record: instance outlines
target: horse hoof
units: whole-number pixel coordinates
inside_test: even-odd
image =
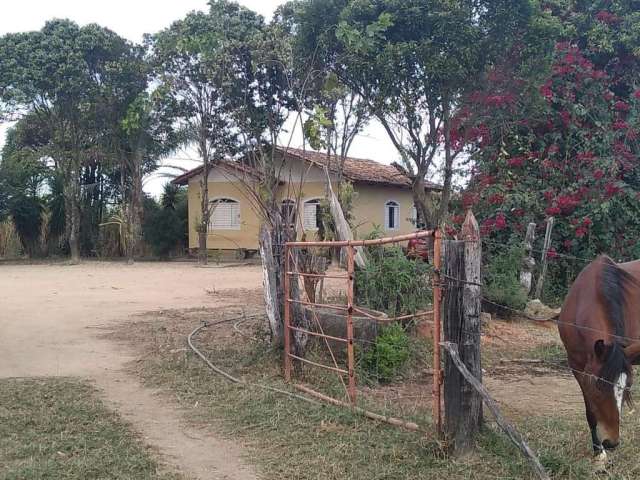
[[[604,450],[594,456],[594,467],[595,473],[602,473],[606,472],[607,460],[607,454]]]

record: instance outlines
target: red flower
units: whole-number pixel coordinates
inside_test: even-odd
[[[577,228],[576,227],[575,233],[576,237],[581,238],[585,236],[588,232],[586,228],[581,226]]]
[[[627,123],[625,121],[621,120],[618,120],[612,124],[612,128],[615,130],[625,130],[629,127]]]
[[[544,198],[548,201],[552,200],[553,199],[555,195],[553,191],[549,190],[548,190],[543,193]]]
[[[559,207],[555,206],[551,207],[548,207],[545,211],[547,214],[551,216],[558,215],[561,213],[561,209]]]
[[[564,213],[570,213],[577,206],[579,202],[573,196],[567,195],[562,195],[557,198],[557,207]]]
[[[561,118],[564,125],[567,126],[570,124],[571,117],[570,113],[566,110],[564,110],[560,112],[560,114]]]
[[[519,167],[523,166],[525,161],[525,157],[521,156],[517,156],[519,157],[514,157],[510,158],[507,162],[507,165],[511,167]]]
[[[501,230],[505,228],[506,228],[507,224],[506,223],[506,219],[503,213],[498,213],[496,216],[495,221],[495,225],[496,229]]]
[[[614,109],[622,112],[625,111],[623,112],[629,111],[630,107],[626,102],[619,100],[614,105]]]
[[[583,152],[579,153],[576,157],[577,160],[589,163],[594,159],[594,153],[590,151],[586,151],[588,152]]]
[[[601,170],[599,169],[595,171],[594,170],[593,177],[598,180],[603,178],[604,176],[604,172]]]
[[[592,221],[589,217],[585,217],[583,220],[583,224],[586,228],[587,227],[591,226],[593,222]]]
[[[540,87],[540,92],[545,98],[549,100],[553,98],[553,91],[551,87],[552,83],[550,80]]]
[[[619,17],[613,13],[603,10],[596,14],[596,19],[600,22],[610,25],[619,22]]]
[[[616,185],[612,183],[607,183],[605,186],[605,196],[608,198],[612,197],[621,191],[621,188]]]
[[[554,259],[558,257],[558,253],[556,251],[552,246],[547,252],[547,258],[550,259]]]
[[[504,195],[500,194],[501,193],[497,193],[492,195],[488,198],[489,203],[493,205],[499,205],[503,203],[504,201]]]
[[[517,208],[513,210],[513,215],[517,217],[521,217],[524,216],[525,210],[521,208]]]
[[[464,208],[468,208],[476,204],[478,200],[478,195],[474,193],[464,193],[462,197],[462,204]]]

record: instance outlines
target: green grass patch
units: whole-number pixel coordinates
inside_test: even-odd
[[[548,364],[560,367],[567,368],[567,356],[563,345],[555,342],[548,342],[534,347],[527,353],[527,357],[533,359],[540,360]]]
[[[53,378],[49,379],[14,379],[0,380],[0,476],[3,480],[78,479],[176,480],[177,476],[161,472],[148,451],[119,417],[107,409],[97,397],[94,388],[87,383],[72,379]]]

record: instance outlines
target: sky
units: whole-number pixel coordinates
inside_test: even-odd
[[[54,18],[68,18],[80,24],[97,23],[110,29],[131,41],[140,42],[145,33],[154,33],[169,26],[172,22],[183,17],[190,11],[208,9],[206,0],[113,0],[107,1],[85,0],[22,0],[15,2],[3,2],[0,18],[0,36],[9,33],[41,29],[47,20]],[[398,160],[398,155],[380,124],[371,123],[354,142],[349,153],[351,156],[371,159],[386,163]],[[261,14],[269,20],[277,6],[283,2],[276,0],[239,0],[239,3]],[[174,165],[188,169],[197,166],[197,155],[192,149],[187,149],[162,162],[166,165]],[[169,180],[162,174],[176,170],[164,168],[155,175],[145,181],[145,192],[157,197],[162,191],[162,186]],[[302,139],[299,130],[292,130],[283,141],[287,144],[291,136],[291,146],[296,147],[301,146]],[[0,124],[0,147],[3,143],[7,126]]]

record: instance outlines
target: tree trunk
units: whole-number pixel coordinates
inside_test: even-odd
[[[453,168],[453,156],[451,151],[450,110],[450,104],[446,96],[443,102],[443,119],[444,141],[445,160],[444,175],[443,189],[441,194],[440,203],[435,221],[438,226],[445,218],[448,214],[449,210],[450,197],[452,184]]]
[[[209,154],[206,136],[206,132],[201,132],[200,144],[199,148],[203,163],[203,169],[201,183],[201,216],[200,225],[198,231],[198,260],[201,265],[208,265],[207,237],[208,235],[210,208],[209,201],[208,178],[210,169],[209,160]]]
[[[75,265],[80,263],[80,240],[79,236],[80,232],[80,213],[79,202],[77,194],[77,187],[75,184],[71,189],[69,201],[70,209],[69,213],[67,213],[67,220],[69,223],[69,242],[71,263]]]
[[[278,231],[271,229],[264,223],[260,230],[259,240],[260,252],[262,260],[263,276],[263,288],[267,318],[267,327],[271,334],[271,341],[272,345],[279,347],[283,345],[284,335],[283,327],[284,291],[282,281],[282,273],[283,251],[281,235],[282,230]]]
[[[142,179],[141,164],[142,162],[141,153],[135,152],[132,168],[132,175],[131,194],[127,216],[127,226],[128,230],[127,247],[127,260],[128,264],[133,264],[138,250],[141,236],[142,206],[142,188],[143,190]]]
[[[425,190],[425,185],[424,174],[418,173],[412,184],[413,196],[414,203],[417,211],[417,217],[423,219],[425,228],[430,229],[435,228],[438,224],[431,209],[430,209],[428,196]]]

